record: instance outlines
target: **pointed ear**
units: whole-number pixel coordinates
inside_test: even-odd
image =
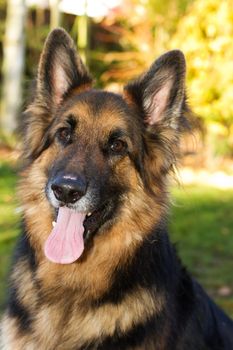
[[[179,139],[181,132],[190,130],[189,120],[191,111],[190,111],[186,102],[185,85],[185,59],[183,53],[177,50],[166,53],[156,60],[149,70],[143,75],[125,87],[125,98],[143,120],[145,127],[143,130],[143,136],[146,147],[146,151],[143,158],[144,166],[143,165],[144,173],[145,188],[150,189],[154,194],[158,193],[157,183],[165,179],[165,175],[169,173],[176,163],[177,159],[180,155]]]
[[[151,126],[158,124],[165,124],[175,128],[178,127],[180,114],[182,114],[182,110],[185,106],[185,59],[183,53],[177,50],[167,52],[155,61],[149,70],[135,81],[128,84],[125,88],[125,94],[127,99],[137,105],[140,110],[141,111],[146,125]]]
[[[65,96],[74,88],[80,88],[90,84],[92,80],[88,72],[77,53],[73,41],[66,31],[60,28],[52,31],[46,40],[40,60],[37,79],[37,94],[39,97],[48,101],[49,105],[56,106],[60,104]]]
[[[21,128],[24,136],[24,154],[27,159],[35,158],[39,156],[41,152],[49,146],[50,140],[48,134],[49,127],[56,115],[56,109],[62,102],[72,89],[77,89],[79,92],[90,87],[92,80],[90,76],[77,53],[73,42],[69,35],[62,29],[56,29],[51,32],[46,41],[40,60],[34,95],[31,102],[25,112],[24,115]]]

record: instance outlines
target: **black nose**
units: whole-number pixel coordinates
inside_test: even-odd
[[[84,178],[80,176],[66,175],[57,175],[52,182],[51,187],[57,200],[58,200],[66,204],[73,204],[85,195],[87,186],[87,184]]]

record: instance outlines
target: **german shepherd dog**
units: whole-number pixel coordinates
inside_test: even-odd
[[[126,86],[123,95],[92,89],[92,80],[76,51],[69,35],[63,29],[56,29],[48,37],[40,60],[34,97],[24,115],[24,163],[19,191],[22,201],[23,215],[22,234],[17,246],[10,282],[9,301],[1,325],[1,349],[8,350],[140,350],[205,350],[233,349],[233,323],[208,297],[199,285],[193,280],[182,266],[168,238],[167,229],[168,198],[167,186],[168,178],[179,155],[179,138],[188,125],[188,110],[185,91],[185,60],[181,51],[170,51],[156,60],[147,72]]]

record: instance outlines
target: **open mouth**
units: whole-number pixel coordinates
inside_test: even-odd
[[[105,204],[99,208],[86,214],[83,224],[85,230],[84,231],[84,240],[86,240],[90,238],[90,236],[94,234],[103,223],[105,218],[106,219],[109,215],[109,213],[107,205]],[[60,208],[56,208],[55,211],[56,220],[57,220],[59,209]],[[52,224],[54,228],[57,222],[53,220]],[[72,210],[72,208],[69,209]]]
[[[63,206],[56,210],[56,222],[53,222],[53,229],[46,241],[44,248],[45,256],[51,261],[56,263],[65,264],[73,263],[81,257],[86,243],[104,223],[109,217],[110,212],[109,207],[106,204],[91,212],[87,213],[78,212],[73,209],[66,206]]]
[[[83,224],[84,226],[85,231],[84,232],[84,240],[86,240],[98,230],[103,223],[105,218],[106,218],[107,208],[107,206],[105,205],[100,208],[91,212],[89,212],[86,216]]]

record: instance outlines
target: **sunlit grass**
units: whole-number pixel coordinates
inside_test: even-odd
[[[182,188],[174,188],[172,192],[172,196],[175,203],[172,207],[170,219],[170,229],[172,241],[176,243],[177,249],[184,263],[196,278],[202,283],[209,293],[227,312],[233,316],[233,238],[233,190],[220,190],[205,186],[200,186],[195,185]],[[9,269],[13,248],[16,237],[19,231],[19,217],[15,209],[17,205],[15,193],[16,179],[16,175],[14,170],[10,164],[6,162],[0,162],[0,271],[0,310],[2,309],[6,293],[6,280]],[[226,296],[222,296],[219,290],[223,287],[227,287],[230,292]]]

